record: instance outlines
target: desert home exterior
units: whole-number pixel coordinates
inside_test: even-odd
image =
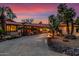
[[[33,31],[34,29],[36,32],[46,32],[48,29],[48,25],[46,24],[28,24],[20,22],[16,22],[10,19],[7,19],[5,22],[5,30],[6,34],[13,35],[18,35],[18,31],[21,35],[24,33],[26,33],[23,35],[27,35],[27,33],[29,33]],[[1,25],[0,27],[1,29]],[[23,30],[23,28],[24,28],[24,29]],[[35,29],[36,29],[37,30],[35,30]]]
[[[24,23],[24,24],[21,22],[16,22],[10,19],[7,19],[5,22],[6,26],[5,24],[5,30],[7,35],[9,35],[22,36],[24,33],[24,35],[31,34],[29,33],[34,34],[32,32],[40,33],[44,33],[49,31],[49,24],[28,24]],[[63,34],[67,34],[66,29],[66,24],[65,23],[61,23],[59,26],[59,27],[62,31]],[[78,32],[79,34],[78,30],[79,31],[77,27],[78,27],[75,23],[74,28],[74,33],[75,35],[79,35]],[[0,27],[1,29],[1,25]],[[70,26],[69,28],[71,28]],[[22,29],[23,28],[25,29]]]
[[[62,31],[63,34],[67,34],[66,28],[67,28],[66,24],[62,22],[59,26],[59,27]],[[77,26],[74,22],[74,34],[78,36],[79,36],[79,31],[78,24]],[[70,30],[71,26],[69,26],[69,28]]]

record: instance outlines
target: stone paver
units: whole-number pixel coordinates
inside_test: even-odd
[[[50,50],[47,45],[45,40],[46,34],[41,34],[39,35],[27,36],[15,39],[11,40],[3,41],[5,42],[0,42],[0,56],[58,56],[56,55],[60,56],[64,56],[66,54],[61,54]]]

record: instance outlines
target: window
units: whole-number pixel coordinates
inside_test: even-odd
[[[6,30],[9,31],[10,31],[10,25],[7,25],[7,26]]]
[[[16,26],[15,25],[11,25],[11,31],[16,31]]]
[[[76,32],[79,32],[79,27],[76,27]]]
[[[16,31],[16,25],[7,25],[7,31]]]

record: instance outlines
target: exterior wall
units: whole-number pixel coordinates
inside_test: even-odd
[[[17,30],[17,25],[7,24],[6,27],[6,34],[9,35],[14,36],[18,36],[19,34],[19,32]]]
[[[64,26],[60,27],[62,26],[58,27],[62,30],[63,34],[67,34],[66,30],[66,26]],[[74,26],[74,34],[77,36],[79,36],[79,32],[76,31],[76,26]],[[69,28],[71,28],[70,26]]]
[[[63,34],[67,34],[66,30],[66,26],[62,26],[64,27],[59,27],[59,29],[61,29]]]
[[[79,32],[76,31],[77,27],[75,25],[74,32],[76,36],[79,36]]]
[[[40,26],[36,26],[35,24],[30,25],[32,24],[27,24],[25,25],[24,25],[24,29],[25,28],[29,28],[30,29],[26,29],[22,30],[21,28],[21,32],[21,33],[25,33],[26,34],[31,32],[32,30],[31,29],[32,27],[36,28],[40,31],[44,31],[42,32],[46,31],[44,32],[49,31],[48,25],[43,25],[45,26],[37,24],[38,25]],[[6,32],[16,33],[20,32],[20,31],[17,31],[17,27],[23,27],[23,26],[23,25],[19,24],[21,25],[17,24],[18,25],[12,24],[14,25],[10,24],[7,24],[6,27]],[[66,29],[66,24],[63,24],[58,27],[62,30],[63,35],[64,34],[67,34]],[[76,25],[74,28],[74,33],[75,35],[79,35],[79,32],[76,32]],[[30,32],[27,31],[31,30],[30,31]],[[70,26],[69,28],[71,28]]]

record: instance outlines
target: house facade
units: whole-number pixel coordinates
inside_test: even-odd
[[[67,34],[67,30],[66,32],[67,27],[66,24],[62,23],[59,25],[60,30],[61,29],[63,33],[63,34]],[[74,33],[72,34],[76,34],[74,35],[79,36],[79,28],[78,30],[79,26],[75,24],[74,27]],[[71,32],[71,25],[69,25],[69,28]]]
[[[25,24],[17,22],[16,22],[12,20],[9,19],[5,21],[5,28],[6,34],[13,35],[19,35],[17,34],[23,35],[21,34],[28,35],[26,34],[34,32],[41,33],[48,32],[49,30],[49,24],[29,24],[23,23]],[[66,28],[66,24],[62,23],[59,25],[59,27],[65,35],[66,33],[67,35]],[[78,25],[74,25],[74,34],[79,35]],[[0,24],[0,28],[1,30],[1,26]],[[71,26],[68,27],[71,28]],[[1,23],[1,22],[0,21],[0,23]],[[18,29],[19,28],[21,29]]]

